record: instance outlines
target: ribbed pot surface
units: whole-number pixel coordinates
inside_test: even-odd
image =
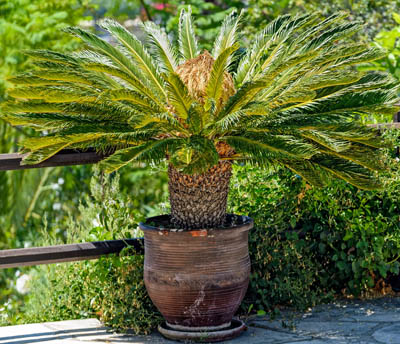
[[[239,217],[244,220],[242,224],[233,227],[220,229],[210,229],[186,231],[160,230],[158,224],[168,222],[169,215],[163,215],[148,219],[146,223],[156,223],[157,228],[141,223],[140,228],[144,231],[145,245],[144,279],[147,290],[151,299],[169,324],[190,327],[220,326],[229,323],[237,310],[245,294],[249,282],[250,262],[248,251],[248,232],[253,226],[253,221],[247,217]]]

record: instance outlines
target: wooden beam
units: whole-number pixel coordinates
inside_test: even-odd
[[[0,269],[43,264],[47,264],[94,259],[101,257],[99,256],[115,253],[120,253],[122,249],[130,245],[136,253],[143,254],[144,250],[143,242],[143,238],[136,238],[134,239],[114,240],[61,245],[4,250],[0,250]]]
[[[22,165],[20,164],[24,155],[16,153],[6,154],[0,154],[0,170],[14,170],[27,169],[48,167],[52,167],[72,165],[94,164],[104,159],[108,155],[103,155],[99,154],[92,150],[83,152],[72,150],[63,150],[45,161],[41,163],[32,165]]]
[[[380,128],[400,129],[400,123],[379,123],[375,124],[368,124],[369,127]]]

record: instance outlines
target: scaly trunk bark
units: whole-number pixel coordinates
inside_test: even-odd
[[[186,229],[213,228],[218,228],[224,223],[226,215],[227,199],[230,179],[232,174],[231,162],[221,161],[205,173],[191,175],[183,174],[178,171],[170,164],[168,169],[169,179],[169,190],[171,209],[171,221],[177,228]]]

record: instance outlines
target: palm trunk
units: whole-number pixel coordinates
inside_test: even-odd
[[[168,169],[169,179],[169,189],[171,209],[171,221],[177,228],[186,229],[213,228],[218,228],[224,223],[226,215],[227,199],[232,170],[231,163],[221,161],[205,173],[201,174],[188,175],[180,173],[171,164]]]

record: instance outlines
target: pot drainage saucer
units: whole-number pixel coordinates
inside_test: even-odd
[[[182,341],[207,342],[217,342],[226,340],[234,338],[240,335],[241,332],[247,329],[247,328],[243,321],[235,319],[233,319],[230,326],[223,329],[215,330],[204,330],[198,331],[194,330],[186,331],[174,329],[170,327],[164,322],[158,326],[158,330],[165,338]]]

